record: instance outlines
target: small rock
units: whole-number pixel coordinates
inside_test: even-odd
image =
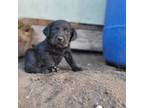
[[[103,108],[101,105],[97,105],[96,108]]]
[[[27,96],[26,95],[26,99],[29,99],[31,97]]]

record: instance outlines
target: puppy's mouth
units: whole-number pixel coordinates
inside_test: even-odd
[[[50,42],[52,46],[54,46],[58,48],[64,48],[68,47],[68,43],[64,41],[60,41],[56,38],[57,39],[52,39]]]
[[[64,48],[68,47],[68,45],[60,44],[60,43],[55,46],[59,48]]]

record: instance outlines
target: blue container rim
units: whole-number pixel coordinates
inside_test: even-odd
[[[110,26],[105,26],[104,29],[108,29],[121,28],[125,28],[127,26],[125,25],[114,25]]]

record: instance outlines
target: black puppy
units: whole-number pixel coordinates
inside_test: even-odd
[[[55,71],[57,71],[57,67],[58,65],[61,61],[64,56],[65,59],[71,67],[73,71],[80,71],[83,69],[79,67],[78,67],[75,62],[72,56],[72,53],[70,49],[70,42],[76,39],[77,38],[77,34],[73,27],[66,21],[61,20],[57,20],[48,25],[43,31],[44,35],[45,33],[46,38],[45,40],[34,47],[26,51],[25,60],[25,71],[31,73],[45,73]]]

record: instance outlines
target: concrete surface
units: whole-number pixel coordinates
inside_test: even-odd
[[[104,60],[102,54],[93,53],[87,52],[76,52],[76,51],[72,53],[74,53],[74,57],[79,66],[83,67],[84,70],[80,72],[76,72],[76,73],[71,71],[70,68],[67,63],[63,60],[59,67],[61,69],[57,72],[46,74],[29,74],[23,71],[23,64],[24,60],[19,58],[19,104],[18,102],[19,108],[98,108],[96,107],[101,106],[104,108],[125,108],[126,106],[126,85],[125,83],[126,79],[125,70],[106,65]]]
[[[63,19],[74,22],[86,23],[91,24],[95,24],[102,25],[104,24],[105,8],[106,0],[69,0],[32,0],[19,0],[18,5],[18,14],[19,18],[23,17],[26,18],[30,18],[47,19],[52,19],[54,20]]]

